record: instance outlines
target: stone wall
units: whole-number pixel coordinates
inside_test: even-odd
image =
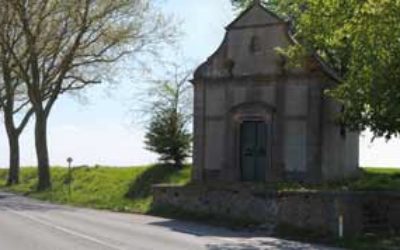
[[[344,234],[349,236],[370,232],[385,232],[400,231],[400,194],[388,192],[312,192],[308,191],[300,192],[288,192],[266,191],[261,188],[239,184],[222,186],[218,185],[192,185],[185,187],[160,185],[154,186],[154,207],[168,207],[198,214],[211,215],[238,220],[247,220],[274,227],[278,225],[289,225],[300,229],[315,230],[322,234],[338,235],[339,227],[339,217],[344,216]]]

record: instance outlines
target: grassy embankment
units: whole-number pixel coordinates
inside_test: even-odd
[[[4,169],[0,169],[0,187],[1,189],[56,203],[74,205],[78,206],[129,212],[147,213],[151,208],[152,195],[151,194],[151,185],[159,183],[186,184],[190,181],[190,167],[187,166],[180,170],[178,170],[170,166],[157,165],[150,167],[113,168],[111,167],[79,167],[73,169],[73,175],[71,185],[71,196],[69,196],[68,187],[68,172],[67,168],[55,167],[51,169],[53,186],[51,190],[43,192],[37,192],[35,189],[37,183],[36,168],[22,168],[21,175],[21,184],[10,188],[4,187],[7,171]],[[400,169],[365,168],[361,178],[337,183],[331,183],[315,186],[310,186],[293,183],[282,183],[272,186],[266,186],[262,185],[261,188],[271,188],[283,191],[300,190],[385,190],[400,191]]]
[[[106,209],[114,211],[128,212],[147,213],[151,207],[152,198],[151,193],[151,185],[155,183],[165,183],[186,184],[190,178],[190,167],[186,166],[181,171],[169,166],[158,166],[146,167],[116,168],[108,167],[82,167],[74,168],[72,173],[71,192],[71,196],[69,196],[68,173],[68,168],[55,167],[51,169],[52,177],[52,190],[41,192],[36,192],[37,176],[36,168],[22,168],[20,180],[21,184],[10,188],[4,187],[7,170],[0,169],[0,186],[2,190],[14,192],[35,198],[56,203],[101,209]]]

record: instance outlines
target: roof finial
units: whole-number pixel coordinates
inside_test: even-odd
[[[253,0],[253,5],[261,5],[261,0]]]

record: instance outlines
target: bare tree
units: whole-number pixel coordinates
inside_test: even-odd
[[[22,0],[1,0],[1,3],[9,4],[16,23],[15,27],[21,29],[21,47],[18,47],[18,53],[10,47],[10,53],[15,64],[13,71],[16,76],[23,84],[26,89],[29,102],[35,115],[35,144],[38,163],[38,190],[48,189],[51,185],[49,166],[49,158],[47,142],[47,120],[54,104],[61,94],[82,89],[89,85],[100,83],[109,72],[100,66],[112,64],[127,56],[135,59],[138,54],[148,52],[155,52],[158,46],[163,43],[168,42],[174,37],[174,33],[161,14],[154,12],[149,0],[45,0],[38,1]]]
[[[10,9],[8,4],[5,4],[0,7],[0,89],[0,106],[4,115],[4,123],[7,134],[9,149],[9,170],[8,174],[7,185],[19,184],[20,154],[19,139],[22,132],[26,126],[33,113],[33,109],[29,107],[24,88],[21,80],[17,78],[13,71],[15,64],[12,53],[20,53],[19,47],[21,40],[21,31],[15,24],[15,19],[11,16]]]
[[[164,69],[163,76],[156,79],[147,80],[150,82],[149,87],[147,90],[147,100],[143,102],[146,105],[145,110],[149,111],[156,110],[160,110],[166,107],[170,107],[178,112],[183,114],[185,119],[186,124],[191,122],[192,116],[193,91],[192,86],[189,81],[192,76],[193,71],[182,66],[181,64],[168,62],[164,64]]]

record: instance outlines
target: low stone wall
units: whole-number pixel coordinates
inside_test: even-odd
[[[185,187],[165,185],[157,185],[153,187],[155,207],[169,207],[178,209],[188,212],[219,216],[240,220],[250,220],[261,224],[274,225],[288,225],[298,228],[317,230],[322,234],[328,234],[339,235],[339,218],[343,217],[343,230],[345,235],[354,235],[367,232],[385,232],[400,231],[400,194],[395,192],[313,192],[309,191],[299,192],[286,192],[268,191],[240,184],[234,185],[190,185]]]

